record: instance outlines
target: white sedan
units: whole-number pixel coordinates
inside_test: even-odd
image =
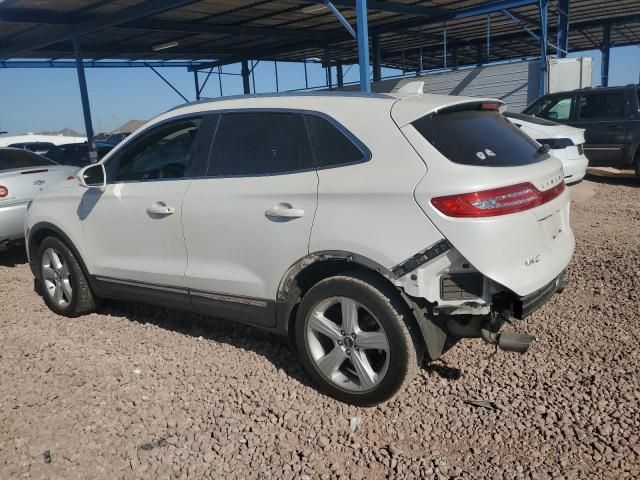
[[[36,195],[49,186],[74,177],[79,167],[60,165],[48,159],[27,150],[14,148],[0,148],[0,250],[12,243],[22,239],[24,235],[24,217],[28,202]]]
[[[584,129],[580,129],[524,114],[519,113],[505,112],[505,116],[525,133],[535,139],[538,143],[548,145],[550,149],[550,154],[562,161],[564,172],[564,179],[567,184],[578,182],[585,176],[588,165],[588,160],[584,153],[583,145],[585,141],[584,134]]]

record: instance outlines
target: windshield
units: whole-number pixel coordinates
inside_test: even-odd
[[[56,163],[46,158],[26,150],[9,148],[5,149],[0,149],[0,171],[5,170],[21,168],[28,168],[57,165]]]
[[[463,110],[427,115],[411,123],[424,138],[432,144],[435,148],[452,162],[465,165],[494,167],[517,166],[530,164],[545,160],[548,156],[533,139],[524,134],[498,111],[476,110]]]

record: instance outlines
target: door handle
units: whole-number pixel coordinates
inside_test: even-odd
[[[175,208],[167,206],[164,202],[159,202],[154,205],[146,209],[146,212],[151,215],[166,216],[171,215],[175,212]]]
[[[290,219],[301,218],[304,214],[304,209],[294,208],[289,204],[279,204],[274,207],[270,208],[265,211],[265,215],[269,218],[280,219]]]

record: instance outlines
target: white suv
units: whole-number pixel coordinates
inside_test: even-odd
[[[410,380],[424,358],[437,359],[444,351],[447,338],[479,337],[506,350],[525,351],[534,337],[499,331],[507,318],[523,318],[563,287],[562,274],[572,255],[575,242],[569,224],[569,194],[565,189],[561,162],[499,114],[502,104],[496,100],[429,95],[356,95],[355,93],[243,97],[185,105],[155,118],[96,164],[81,170],[78,183],[66,182],[41,194],[30,204],[25,224],[30,263],[48,307],[59,314],[73,317],[93,311],[101,298],[130,299],[232,319],[288,335],[295,342],[305,367],[324,391],[345,402],[368,406],[388,399]]]

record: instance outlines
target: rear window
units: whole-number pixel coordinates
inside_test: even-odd
[[[56,163],[48,159],[33,153],[27,150],[23,150],[8,148],[10,149],[0,149],[0,171],[5,170],[21,168],[27,168],[56,165]]]
[[[535,141],[523,133],[500,113],[496,111],[462,110],[461,111],[443,112],[427,115],[411,123],[424,138],[432,144],[435,148],[452,162],[465,165],[498,167],[527,165],[541,161],[548,157]]]

